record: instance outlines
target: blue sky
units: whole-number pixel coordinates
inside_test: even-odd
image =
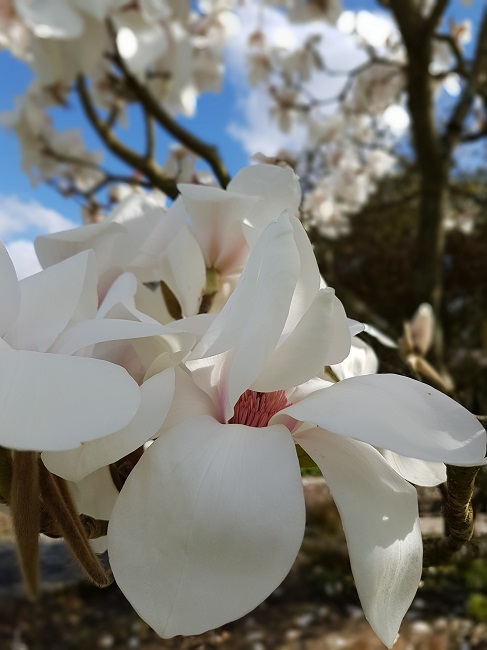
[[[44,184],[34,188],[20,169],[20,150],[15,136],[0,128],[0,231],[0,238],[12,239],[20,236],[27,240],[42,232],[44,219],[48,229],[58,228],[61,223],[56,214],[76,223],[80,222],[79,207],[75,202],[61,197]],[[194,119],[179,119],[183,124],[207,141],[218,145],[231,175],[249,162],[248,154],[243,145],[248,138],[252,138],[252,125],[246,124],[248,107],[239,80],[239,74],[244,75],[243,69],[238,74],[232,66],[225,76],[220,94],[206,93],[200,96],[197,113]],[[23,94],[32,78],[30,70],[25,64],[15,59],[5,50],[0,55],[0,78],[2,82],[2,91],[0,95],[0,112],[13,110],[15,97]],[[54,118],[59,129],[82,128],[88,150],[102,150],[97,137],[88,126],[74,98],[69,109],[55,111]],[[457,21],[469,17],[475,27],[478,23],[485,0],[474,0],[468,7],[459,0],[453,0],[446,15],[454,17]],[[9,224],[15,214],[20,218],[23,202],[31,206],[33,201],[41,205],[21,233],[10,230],[9,234],[5,235],[8,230],[1,222],[10,215]],[[130,128],[120,135],[128,144],[136,148],[140,121],[138,114],[133,109],[129,115]],[[344,9],[378,11],[377,3],[370,0],[345,0]],[[105,152],[105,167],[124,173],[129,171]],[[158,141],[161,162],[169,140],[161,136]],[[230,134],[243,130],[240,140]]]

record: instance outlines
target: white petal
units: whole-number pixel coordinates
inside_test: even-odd
[[[457,465],[484,465],[486,446],[486,432],[475,417],[455,401],[427,385],[402,376],[383,374],[348,378],[330,387],[312,394],[302,401],[280,412],[275,418],[287,414],[298,420],[311,422],[337,434],[362,440],[376,447],[388,449],[405,456]]]
[[[293,228],[295,242],[299,256],[300,269],[290,308],[288,317],[283,332],[286,334],[293,330],[296,325],[311,305],[320,287],[321,282],[319,270],[314,252],[307,234],[299,220],[291,215],[289,220]]]
[[[165,431],[186,419],[202,416],[210,416],[218,420],[220,414],[216,405],[207,393],[198,386],[193,377],[180,368],[175,368],[175,382],[174,397],[163,427]],[[209,371],[208,367],[204,367],[203,371]],[[199,374],[195,371],[196,376]]]
[[[337,377],[341,380],[351,377],[377,373],[378,369],[378,359],[372,347],[360,339],[354,337],[351,341],[350,353],[341,363],[332,365],[332,369]]]
[[[222,311],[217,316],[193,352],[191,358],[216,355],[233,348],[224,369],[221,385],[226,388],[225,411],[225,421],[231,416],[233,407],[239,397],[252,383],[259,374],[279,341],[288,313],[293,293],[299,273],[299,261],[292,226],[285,215],[266,229],[253,249],[235,289]]]
[[[173,292],[181,305],[183,316],[190,316],[198,313],[202,295],[206,282],[206,270],[202,253],[198,243],[185,225],[179,231],[171,241],[161,259],[162,278]]]
[[[140,401],[140,390],[125,370],[113,364],[95,359],[7,349],[2,347],[0,351],[0,419],[2,423],[0,445],[14,449],[27,450],[55,450],[72,449],[85,442],[117,431],[126,425],[136,414]]]
[[[382,454],[389,464],[400,475],[407,480],[412,483],[420,486],[431,487],[439,485],[447,480],[446,472],[446,468],[444,464],[405,457],[388,450],[382,450]]]
[[[85,348],[105,341],[126,340],[160,335],[164,333],[164,326],[158,323],[142,323],[135,321],[108,318],[106,319],[95,319],[73,324],[67,328],[52,347],[50,351],[60,354],[73,354]]]
[[[239,171],[228,185],[228,191],[254,196],[258,196],[263,199],[256,207],[249,221],[259,233],[271,222],[276,220],[283,211],[288,210],[293,216],[297,213],[301,200],[301,192],[298,180],[294,172],[289,168],[282,168],[277,166],[261,164],[246,167]]]
[[[314,301],[299,323],[283,342],[271,355],[263,371],[252,385],[252,390],[267,392],[291,388],[303,383],[323,372],[323,368],[333,361],[345,358],[350,348],[350,337],[345,312],[339,300],[335,297],[333,289],[325,288],[317,293]]]
[[[110,521],[108,534],[110,563],[119,586],[141,616],[163,637],[198,634],[245,615],[265,599],[280,583],[289,571],[301,544],[304,528],[304,505],[300,474],[293,440],[284,427],[252,428],[239,425],[221,425],[211,418],[193,418],[170,430],[152,444],[131,473],[119,496]]]
[[[109,520],[116,500],[118,497],[119,493],[112,479],[109,467],[105,466],[88,475],[82,480],[76,483],[70,484],[72,494],[77,506],[79,513],[85,514],[100,520]]]
[[[26,349],[44,352],[49,348],[71,320],[79,320],[85,318],[93,318],[96,313],[97,304],[96,271],[94,254],[90,251],[86,251],[20,281],[21,297],[21,307],[15,329],[7,338],[8,342],[18,349]]]
[[[0,316],[0,337],[3,337],[7,331],[11,328],[17,317],[20,307],[21,298],[19,285],[15,269],[6,249],[4,245],[0,241],[0,297],[1,301]]]
[[[249,249],[242,231],[242,224],[245,218],[250,215],[258,199],[254,197],[245,196],[226,191],[219,188],[199,186],[187,184],[178,185],[184,205],[191,219],[191,230],[199,243],[204,254],[206,267],[215,269],[221,273],[228,273],[240,271],[248,255]]]
[[[174,391],[174,370],[170,368],[150,378],[140,387],[141,403],[136,415],[125,427],[105,437],[85,443],[79,448],[67,451],[57,452],[44,452],[41,457],[45,465],[50,471],[68,480],[79,482],[91,473],[120,459],[137,449],[154,436],[162,425],[170,407]]]
[[[401,622],[418,588],[422,570],[422,541],[420,532],[416,492],[411,486],[394,472],[376,450],[363,443],[339,437],[318,428],[314,428],[296,436],[296,440],[318,465],[328,483],[341,517],[347,541],[353,575],[364,612],[375,632],[388,647],[393,646]]]
[[[98,310],[97,315],[98,318],[103,318],[113,307],[119,303],[127,303],[131,306],[135,306],[133,299],[137,290],[137,278],[131,273],[123,273],[119,276],[118,276],[106,294]]]

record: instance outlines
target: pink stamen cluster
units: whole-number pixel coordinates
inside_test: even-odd
[[[236,404],[234,410],[234,414],[228,422],[230,424],[240,424],[255,427],[266,427],[273,415],[289,405],[284,390],[266,393],[247,390],[241,395]]]

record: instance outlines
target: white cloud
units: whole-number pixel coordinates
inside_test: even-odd
[[[6,245],[7,250],[11,258],[16,270],[18,278],[22,279],[35,273],[41,271],[41,266],[35,253],[33,242],[25,239],[17,239]]]
[[[0,239],[4,242],[16,269],[19,279],[26,277],[42,270],[34,250],[33,240],[36,236],[73,228],[79,225],[64,217],[54,210],[45,207],[35,201],[24,202],[15,196],[0,195]]]
[[[67,219],[54,210],[45,207],[35,201],[24,202],[15,196],[10,196],[0,195],[0,239],[4,241],[8,241],[17,235],[28,233],[34,237],[40,234],[46,234],[75,227],[77,224]]]

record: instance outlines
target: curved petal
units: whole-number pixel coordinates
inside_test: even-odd
[[[78,482],[70,484],[71,492],[76,504],[79,513],[84,514],[102,520],[109,520],[116,500],[118,497],[119,493],[112,479],[109,467],[105,466],[100,468],[87,476],[82,480]]]
[[[19,312],[21,299],[19,284],[14,266],[4,245],[0,241],[0,294],[2,302],[0,312],[0,337],[4,336],[14,323]]]
[[[301,190],[296,174],[289,168],[284,168],[272,165],[261,164],[249,166],[240,170],[228,185],[227,190],[249,196],[257,196],[263,199],[256,207],[249,220],[258,235],[270,222],[275,221],[284,210],[288,210],[293,216],[297,213],[301,200]],[[252,231],[246,231],[245,235],[251,237]],[[255,242],[249,241],[251,245]]]
[[[260,603],[278,586],[290,569],[302,541],[305,513],[300,474],[294,444],[288,431],[281,426],[258,429],[237,425],[221,425],[210,417],[188,419],[156,440],[144,454],[128,478],[118,498],[109,524],[108,545],[111,568],[119,586],[141,616],[163,637],[198,634],[245,615]]]
[[[246,217],[251,214],[258,199],[254,197],[244,196],[217,188],[185,184],[179,184],[178,188],[181,193],[183,203],[191,219],[191,230],[201,247],[207,268],[213,268],[224,274],[240,271],[248,255],[249,248],[242,231],[241,225]]]
[[[134,273],[122,273],[122,274],[116,278],[112,285],[108,290],[97,312],[97,318],[104,318],[109,311],[116,305],[120,303],[127,303],[131,306],[135,306],[134,299],[137,289],[137,280]]]
[[[268,360],[263,371],[250,387],[254,390],[268,392],[295,387],[322,373],[325,366],[344,358],[350,350],[350,336],[345,312],[333,289],[327,288],[318,292],[311,306],[287,338],[277,347]]]
[[[187,227],[183,226],[173,238],[161,258],[161,271],[163,279],[177,298],[181,306],[183,316],[190,316],[198,313],[202,295],[206,282],[206,270],[202,252],[196,240]]]
[[[296,436],[296,440],[316,463],[322,472],[329,487],[341,516],[349,551],[351,566],[360,600],[366,616],[372,627],[384,644],[391,648],[396,638],[401,621],[410,605],[418,587],[422,570],[422,542],[419,524],[417,497],[415,489],[395,473],[377,451],[366,444],[337,436],[314,427]]]
[[[234,292],[193,351],[191,358],[214,356],[232,348],[223,370],[221,385],[225,387],[226,395],[224,399],[225,421],[231,417],[233,407],[239,397],[254,381],[277,345],[287,318],[292,297],[299,273],[299,261],[293,230],[288,217],[284,216],[268,226],[253,249]]]
[[[381,450],[382,454],[391,467],[401,476],[415,485],[427,487],[433,487],[445,482],[447,480],[446,471],[446,466],[442,463],[427,461],[423,461],[418,459],[405,457],[388,450]]]
[[[35,250],[41,264],[45,268],[62,261],[77,254],[82,251],[93,249],[97,260],[100,275],[111,265],[114,252],[120,244],[127,230],[121,225],[108,220],[104,220],[98,223],[85,225],[77,228],[37,237],[34,243]]]
[[[108,319],[96,319],[75,323],[66,329],[51,348],[52,353],[71,355],[85,348],[102,342],[133,339],[160,335],[164,333],[164,325],[157,323],[142,323],[137,321],[106,318]]]
[[[429,386],[403,376],[382,374],[349,378],[310,395],[299,403],[291,406],[277,414],[272,421],[279,421],[279,416],[286,414],[298,420],[311,422],[335,433],[365,441],[376,447],[388,449],[405,456],[457,465],[481,465],[485,463],[486,441],[486,432],[477,419],[457,402]]]
[[[84,444],[78,448],[66,451],[52,451],[42,453],[42,459],[45,466],[52,472],[68,480],[76,482],[82,481],[85,477],[102,467],[107,466],[129,454],[140,447],[155,435],[162,425],[170,407],[174,391],[174,371],[171,367],[163,372],[155,375],[143,383],[140,388],[141,398],[141,404],[134,418],[123,428],[111,434]]]
[[[372,347],[360,339],[355,337],[351,339],[351,346],[349,355],[343,361],[338,364],[329,364],[337,377],[341,380],[351,377],[377,373],[378,369],[378,359]]]
[[[124,427],[136,414],[141,399],[139,387],[125,370],[113,364],[95,359],[9,349],[2,347],[0,351],[0,419],[1,423],[0,444],[11,449],[40,451],[72,449],[83,443],[112,433]]]
[[[299,256],[300,266],[299,274],[292,299],[288,317],[283,332],[285,334],[291,332],[302,317],[310,307],[317,293],[320,288],[321,282],[319,270],[315,255],[309,238],[300,221],[295,216],[290,216],[289,219],[294,231],[294,237]]]
[[[70,321],[85,318],[93,318],[96,313],[98,299],[97,296],[95,259],[92,251],[86,251],[26,278],[20,282],[21,296],[21,307],[14,330],[6,337],[8,342],[18,349],[25,349],[43,352],[48,350]]]

